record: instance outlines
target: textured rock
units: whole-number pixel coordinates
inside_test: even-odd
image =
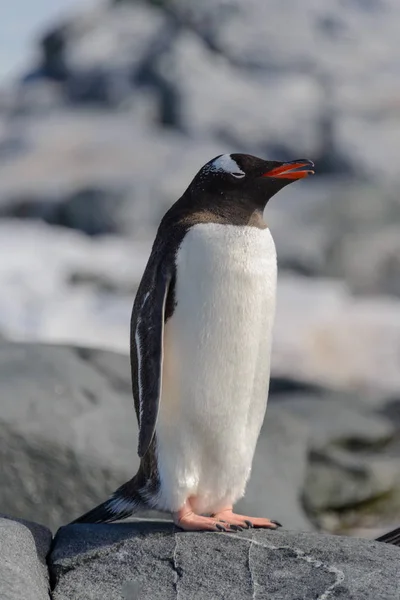
[[[0,209],[0,217],[5,218],[32,219],[41,220],[51,225],[59,226],[81,231],[90,236],[102,235],[115,233],[117,229],[117,220],[118,208],[122,202],[122,194],[112,190],[89,188],[71,194],[57,200],[51,199],[47,200],[42,197],[36,199],[31,197],[14,199]]]
[[[72,598],[105,600],[111,597],[116,600],[185,598],[208,599],[264,598],[286,600],[326,600],[330,598],[374,600],[397,600],[400,587],[400,577],[398,569],[399,549],[375,542],[322,535],[286,532],[247,531],[239,534],[183,533],[167,522],[132,522],[112,525],[77,525],[60,529],[50,559],[50,567],[54,600],[68,600]]]
[[[48,119],[26,118],[20,130],[18,119],[6,128],[27,144],[26,150],[17,153],[12,160],[4,161],[0,168],[3,183],[0,192],[0,204],[7,205],[2,214],[12,215],[14,202],[16,213],[22,201],[26,216],[52,219],[64,223],[59,213],[66,215],[77,229],[87,232],[86,214],[91,198],[85,197],[85,190],[97,190],[94,207],[100,205],[105,211],[101,218],[102,232],[116,231],[138,235],[153,233],[166,209],[181,195],[202,164],[221,153],[221,144],[204,136],[196,140],[170,130],[162,131],[144,126],[149,101],[139,95],[131,112],[126,111],[102,113],[68,109],[49,114]],[[83,207],[76,206],[76,198],[81,199]],[[94,227],[99,216],[92,213]]]
[[[0,383],[2,402],[0,426],[0,504],[9,514],[38,520],[54,528],[73,519],[101,501],[136,472],[138,465],[136,452],[137,428],[131,395],[129,362],[127,357],[95,350],[34,345],[12,344],[3,341],[0,345]],[[308,529],[310,525],[299,502],[299,498],[307,464],[307,427],[289,416],[282,415],[272,406],[261,436],[246,497],[241,502],[242,510],[249,510],[255,515],[270,515],[294,528]]]
[[[385,403],[376,397],[370,399],[343,393],[326,392],[321,394],[300,394],[282,395],[278,398],[280,415],[287,414],[306,423],[312,422],[309,428],[309,445],[310,453],[306,477],[303,490],[303,497],[308,510],[313,514],[329,509],[338,510],[356,506],[400,489],[400,474],[398,456],[385,451],[385,446],[395,437],[396,431],[393,425],[375,413],[374,408]]]
[[[283,523],[289,528],[305,530],[312,528],[301,503],[301,495],[307,471],[309,443],[309,425],[306,421],[302,422],[285,413],[271,400],[269,404],[267,415],[258,442],[252,468],[252,473],[244,498],[237,503],[236,507],[239,512],[256,516],[268,516]]]
[[[393,403],[378,395],[310,390],[307,394],[303,392],[282,393],[272,398],[282,417],[285,414],[309,426],[307,471],[302,490],[302,499],[308,514],[318,528],[327,531],[348,533],[354,528],[378,527],[384,523],[390,524],[400,517],[400,478],[398,436],[399,430],[393,418],[384,418],[386,411],[392,415]]]
[[[51,532],[46,528],[33,522],[12,519],[0,514],[0,597],[4,600],[49,600],[49,579],[46,560],[46,556],[50,549],[52,538]]]
[[[317,176],[306,185],[290,186],[270,202],[266,210],[266,216],[275,240],[281,269],[287,269],[307,275],[337,277],[343,279],[353,291],[359,294],[374,294],[383,293],[399,295],[400,271],[398,261],[398,223],[400,216],[400,204],[396,186],[387,179],[380,185],[376,185],[366,177],[361,180],[335,176],[320,177],[319,162],[317,161]]]
[[[0,347],[0,371],[2,406],[0,424],[0,492],[2,509],[12,515],[38,520],[54,529],[108,496],[110,492],[123,482],[128,473],[133,474],[138,464],[135,445],[136,427],[128,376],[129,372],[128,358],[121,358],[126,368],[126,376],[121,383],[112,369],[112,359],[108,374],[90,363],[91,352],[65,348],[17,345],[2,343]]]
[[[318,452],[313,453],[304,487],[304,497],[308,510],[314,514],[331,510],[338,511],[353,508],[384,497],[388,494],[400,491],[400,476],[398,462],[398,456],[389,461],[388,457],[360,456],[331,447]]]
[[[137,428],[131,395],[129,362],[126,356],[93,349],[14,344],[3,341],[0,345],[0,385],[2,401],[0,456],[0,498],[3,509],[17,516],[39,520],[54,529],[76,517],[103,500],[122,483],[133,475],[138,465],[136,450]],[[378,395],[334,393],[287,378],[272,378],[270,399],[265,422],[260,437],[246,494],[236,507],[244,513],[275,518],[290,528],[306,530],[312,527],[301,503],[304,499],[307,510],[318,521],[320,512],[356,507],[400,489],[400,474],[391,413],[394,401]],[[398,517],[398,506],[386,510],[385,520],[393,521]]]

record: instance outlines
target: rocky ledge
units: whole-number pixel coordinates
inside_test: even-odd
[[[133,408],[128,357],[110,352],[84,348],[13,343],[2,340],[0,344],[0,505],[3,512],[20,518],[41,522],[53,531],[104,500],[137,470],[137,426]],[[399,400],[391,395],[371,395],[333,390],[276,374],[272,376],[268,410],[258,443],[251,476],[245,496],[238,504],[238,511],[256,516],[266,515],[279,520],[289,529],[307,531],[315,527],[335,533],[351,533],[372,538],[398,526],[400,515],[399,437],[400,433]],[[147,512],[135,516],[148,517]]]
[[[276,532],[250,530],[235,534],[181,532],[169,521],[133,520],[122,523],[103,525],[73,525],[61,528],[54,539],[50,553],[50,533],[46,528],[31,523],[0,519],[0,544],[2,548],[0,563],[0,592],[3,600],[44,600],[50,597],[54,600],[152,600],[163,599],[228,600],[232,599],[327,600],[331,599],[396,600],[400,586],[399,548],[385,544],[358,539],[311,533],[300,533],[281,530]],[[44,567],[47,553],[48,573]]]
[[[239,534],[189,533],[181,532],[167,521],[133,521],[114,525],[76,525],[60,529],[49,561],[52,580],[54,600],[89,599],[103,600],[163,599],[230,600],[262,598],[286,600],[311,599],[327,600],[331,598],[374,600],[393,600],[398,597],[400,581],[398,548],[376,542],[316,534],[251,530]]]
[[[0,599],[5,600],[44,600],[49,598],[49,580],[46,559],[51,546],[52,534],[46,527],[20,519],[12,519],[0,514]]]

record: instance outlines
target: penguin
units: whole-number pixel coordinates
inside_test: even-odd
[[[387,533],[377,538],[376,541],[388,543],[395,545],[400,547],[400,527],[399,527],[394,530]]]
[[[262,214],[269,199],[288,184],[314,173],[312,161],[302,159],[289,162],[268,161],[246,154],[223,154],[211,160],[200,169],[182,196],[165,214],[160,224],[134,303],[131,320],[131,368],[133,397],[139,427],[138,454],[141,460],[138,472],[105,502],[74,521],[92,523],[110,522],[126,518],[139,509],[154,509],[171,513],[175,524],[185,531],[236,531],[250,527],[277,529],[281,524],[274,520],[236,514],[232,507],[244,494],[266,408],[270,376],[271,343],[276,301],[277,263],[275,244]]]

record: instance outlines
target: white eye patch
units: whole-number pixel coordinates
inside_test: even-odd
[[[235,160],[231,156],[230,154],[224,154],[219,157],[212,162],[210,166],[210,170],[221,171],[232,175],[237,178],[242,178],[246,175],[239,167]]]

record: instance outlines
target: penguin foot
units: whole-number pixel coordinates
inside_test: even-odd
[[[239,527],[231,526],[227,521],[223,522],[214,517],[207,517],[196,514],[186,506],[173,515],[174,524],[185,531],[211,531],[216,532],[220,531],[225,532],[239,531]]]
[[[212,518],[217,519],[222,522],[229,524],[231,528],[238,527],[246,529],[249,528],[259,528],[276,529],[282,526],[279,522],[264,518],[250,517],[234,513],[231,506],[219,511],[216,513],[212,514]]]

